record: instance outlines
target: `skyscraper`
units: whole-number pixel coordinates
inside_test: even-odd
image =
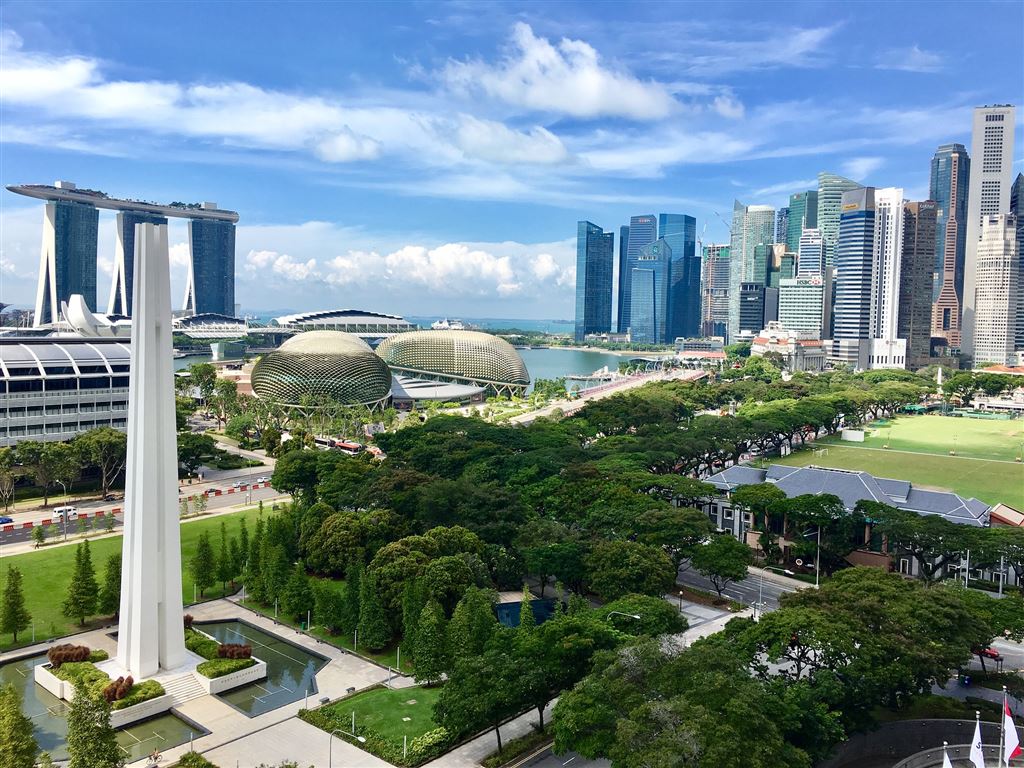
[[[668,245],[672,256],[670,312],[665,333],[668,344],[678,337],[688,338],[699,335],[700,317],[700,295],[701,261],[696,251],[696,220],[689,215],[661,213],[658,218],[658,234]]]
[[[726,336],[729,307],[728,297],[729,287],[729,268],[730,248],[729,244],[710,244],[703,247],[702,308],[702,319],[701,336]]]
[[[986,217],[1009,212],[1015,121],[1015,109],[1011,104],[975,108],[973,117],[971,161],[968,203],[960,350],[965,355],[974,355],[974,331],[977,277],[978,244],[981,238],[982,220]]]
[[[755,335],[765,326],[765,312],[766,286],[760,282],[743,282],[740,287],[740,320],[739,333],[732,340],[738,339],[740,334],[745,332]]]
[[[875,227],[875,188],[858,188],[844,193],[840,201],[841,211],[836,259],[835,304],[833,309],[834,327],[832,358],[856,368],[867,368],[868,342],[871,337],[872,323],[871,305]]]
[[[614,233],[604,233],[602,228],[588,221],[579,221],[577,234],[575,336],[575,341],[582,342],[587,334],[606,333],[611,330],[612,312],[612,296],[614,257]]]
[[[1011,188],[1010,205],[1010,211],[1016,218],[1016,231],[1018,254],[1019,273],[1018,284],[1018,298],[1016,324],[1016,337],[1015,350],[1024,350],[1024,175],[1019,172]]]
[[[790,212],[790,208],[786,207],[782,207],[777,211],[774,243],[785,243],[788,235],[788,221]]]
[[[829,332],[832,288],[832,269],[827,269],[824,276],[818,274],[804,275],[789,279],[782,279],[779,291],[779,323],[787,330],[803,332],[818,340],[826,338]]]
[[[119,211],[116,215],[117,240],[115,250],[113,279],[107,309],[108,314],[131,316],[134,269],[135,241],[135,228],[137,224],[151,223],[158,225],[167,225],[167,217],[142,213],[135,211]]]
[[[907,359],[911,368],[921,367],[928,364],[931,354],[932,286],[936,247],[938,205],[933,201],[907,202],[904,206],[904,228],[899,283],[899,299],[897,336],[906,340]]]
[[[638,343],[658,344],[669,343],[667,333],[672,309],[671,304],[672,298],[671,285],[673,252],[664,238],[659,239],[642,247],[631,273],[631,312],[630,341]]]
[[[804,228],[817,228],[818,193],[815,189],[798,193],[790,195],[788,220],[785,240],[787,251],[794,253],[798,252],[800,237]]]
[[[621,225],[619,233],[618,278],[616,325],[618,333],[626,333],[628,329],[628,309],[624,310],[629,291],[627,284],[630,279],[630,268],[628,262],[629,225]]]
[[[618,330],[622,334],[631,328],[631,274],[643,247],[655,241],[658,237],[657,227],[658,223],[654,214],[631,217],[626,240],[625,261],[620,257],[620,285]],[[621,276],[624,267],[626,277],[624,281]]]
[[[762,205],[746,206],[736,200],[734,207],[731,230],[728,337],[730,341],[738,336],[740,329],[741,284],[755,281],[755,247],[760,244],[764,245],[771,244],[774,238],[775,212],[771,206]]]
[[[817,203],[816,224],[821,233],[824,242],[825,252],[825,265],[830,266],[836,265],[836,247],[839,229],[842,196],[844,192],[856,189],[860,187],[858,183],[849,179],[827,172],[821,172],[818,177],[819,185],[817,196]]]
[[[193,218],[188,221],[190,252],[190,262],[186,280],[185,310],[190,310],[195,314],[214,313],[234,317],[235,224],[228,221]]]
[[[801,276],[808,275],[823,275],[825,268],[825,256],[824,241],[818,228],[806,228],[800,236],[797,263],[797,275]]]
[[[1016,336],[1020,286],[1020,265],[1016,217],[1011,214],[983,215],[981,230],[981,239],[976,245],[976,273],[975,335],[973,354],[975,364],[986,363],[1007,364],[1012,362]]]
[[[946,144],[939,147],[931,161],[930,188],[929,197],[937,203],[936,236],[936,263],[933,273],[933,293],[932,336],[946,338],[949,350],[959,350],[961,341],[960,331],[963,288],[970,159],[963,144]]]
[[[99,213],[96,207],[84,203],[52,199],[46,203],[44,211],[43,232],[34,323],[36,327],[60,320],[61,302],[67,301],[72,294],[82,294],[89,309],[96,311],[97,246]],[[57,182],[60,189],[74,189],[74,185],[66,186],[68,182]]]

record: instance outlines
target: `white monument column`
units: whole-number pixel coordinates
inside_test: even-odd
[[[121,599],[117,659],[118,665],[137,679],[142,679],[185,664],[177,487],[176,427],[172,359],[172,336],[167,225],[137,224],[135,239],[132,331]]]

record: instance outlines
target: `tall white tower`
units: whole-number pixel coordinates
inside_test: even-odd
[[[977,276],[979,242],[981,238],[983,217],[1006,213],[1010,211],[1010,196],[1014,142],[1015,107],[1011,105],[997,105],[975,108],[973,120],[971,165],[969,186],[963,294],[961,350],[964,354],[974,355]]]
[[[182,606],[179,521],[177,507],[177,472],[175,402],[173,385],[169,261],[167,226],[148,223],[135,226],[133,308],[125,504],[120,615],[117,658],[118,665],[139,680],[185,664]]]
[[[1002,365],[1011,363],[1014,355],[1019,291],[1019,252],[1017,240],[1017,221],[1015,216],[1008,214],[984,216],[981,229],[981,239],[977,245],[974,364],[989,362]]]

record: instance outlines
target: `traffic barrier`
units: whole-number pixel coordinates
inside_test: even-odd
[[[122,509],[119,507],[113,507],[110,513],[115,515],[121,513]]]
[[[33,527],[34,527],[35,523],[31,521],[30,521],[22,523],[22,528],[25,529],[29,529]]]
[[[11,532],[14,530],[15,526],[12,524],[5,524],[3,528],[3,531],[7,532]]]
[[[40,522],[41,527],[42,526],[48,526],[52,524],[52,521],[49,519],[45,519]]]

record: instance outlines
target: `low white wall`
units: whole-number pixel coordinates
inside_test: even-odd
[[[172,697],[167,694],[120,710],[113,710],[111,714],[111,725],[114,729],[123,727],[137,721],[161,714],[169,710],[172,706]]]
[[[252,657],[257,661],[254,665],[230,674],[214,678],[207,678],[196,670],[195,676],[208,694],[217,694],[236,687],[263,679],[267,674],[267,663]]]
[[[71,682],[62,680],[52,673],[50,663],[40,664],[35,666],[33,672],[35,682],[50,693],[58,698],[70,701],[74,696],[74,687]]]

